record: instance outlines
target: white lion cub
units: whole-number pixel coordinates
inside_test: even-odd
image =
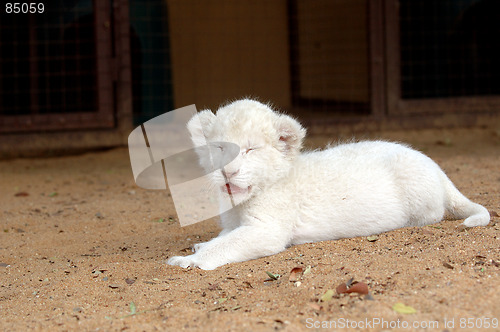
[[[228,263],[245,261],[279,253],[289,246],[303,243],[371,235],[408,226],[421,226],[440,222],[446,212],[458,219],[466,218],[463,224],[470,227],[487,225],[490,219],[489,212],[482,206],[472,202],[460,193],[436,163],[421,153],[403,145],[380,141],[369,141],[339,145],[320,151],[300,152],[306,130],[293,118],[273,111],[269,106],[253,100],[243,99],[220,108],[215,115],[209,109],[194,115],[201,121],[190,121],[188,125],[195,147],[211,142],[235,142],[241,149],[239,155],[221,171],[213,173],[213,184],[221,188],[222,195],[231,195],[236,207],[221,216],[222,233],[210,241],[195,245],[195,253],[188,256],[176,256],[169,259],[168,264],[210,270]]]

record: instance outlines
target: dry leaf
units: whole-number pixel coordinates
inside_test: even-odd
[[[126,278],[125,281],[128,285],[133,285],[131,284],[135,283],[136,280],[134,279]]]
[[[331,289],[328,290],[322,295],[320,299],[322,302],[326,302],[331,300],[334,294],[334,291]]]
[[[365,295],[369,293],[368,286],[367,284],[362,282],[359,282],[354,284],[348,289],[347,293],[356,293],[360,294]]]
[[[254,288],[251,284],[251,283],[247,281],[243,281],[243,285],[244,284],[249,288]]]
[[[343,283],[338,286],[337,286],[336,290],[338,294],[342,294],[347,293],[348,288],[346,284],[344,283]]]
[[[292,282],[298,281],[301,276],[302,276],[303,272],[303,268],[301,267],[296,267],[291,270],[289,278],[289,281]]]
[[[454,269],[454,266],[446,262],[441,263],[443,264],[443,266],[449,269]]]
[[[367,239],[369,242],[374,242],[378,240],[379,239],[378,235],[374,235],[372,236],[368,236]]]
[[[14,195],[16,197],[24,197],[29,196],[29,193],[25,192],[19,192]]]
[[[274,274],[270,272],[266,271],[265,271],[268,276],[273,280],[277,280],[280,277],[282,276],[279,274]]]
[[[401,303],[397,303],[393,305],[392,309],[395,311],[399,313],[406,314],[413,314],[417,312],[414,308],[410,306],[406,306],[405,304]]]
[[[344,283],[340,285],[336,288],[337,293],[340,294],[358,293],[359,294],[365,295],[369,293],[368,286],[366,283],[360,282],[350,282],[351,286],[348,286],[348,283]]]
[[[137,313],[136,306],[134,302],[130,302],[129,307],[130,311],[130,315],[135,315]]]

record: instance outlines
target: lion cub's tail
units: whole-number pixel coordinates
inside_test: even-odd
[[[490,220],[490,215],[487,209],[481,205],[471,201],[458,190],[447,176],[443,172],[443,183],[445,191],[445,207],[448,213],[449,213],[454,217],[458,219],[466,219],[463,223],[464,225],[469,227],[478,226],[484,226],[488,224]]]

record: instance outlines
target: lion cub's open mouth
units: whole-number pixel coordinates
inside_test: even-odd
[[[242,194],[247,193],[251,188],[251,186],[244,188],[239,187],[231,183],[226,183],[225,185],[221,186],[221,190],[224,192],[230,194],[228,195]]]

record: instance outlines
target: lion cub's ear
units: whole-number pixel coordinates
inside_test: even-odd
[[[187,128],[190,132],[192,141],[195,146],[201,146],[206,145],[206,135],[211,129],[216,117],[210,110],[203,110],[196,114],[191,118],[187,124]]]
[[[303,140],[306,134],[306,129],[302,127],[298,121],[287,115],[282,114],[276,119],[275,123],[275,127],[277,131],[279,136],[278,149],[287,155],[292,156],[299,152],[302,147]]]

